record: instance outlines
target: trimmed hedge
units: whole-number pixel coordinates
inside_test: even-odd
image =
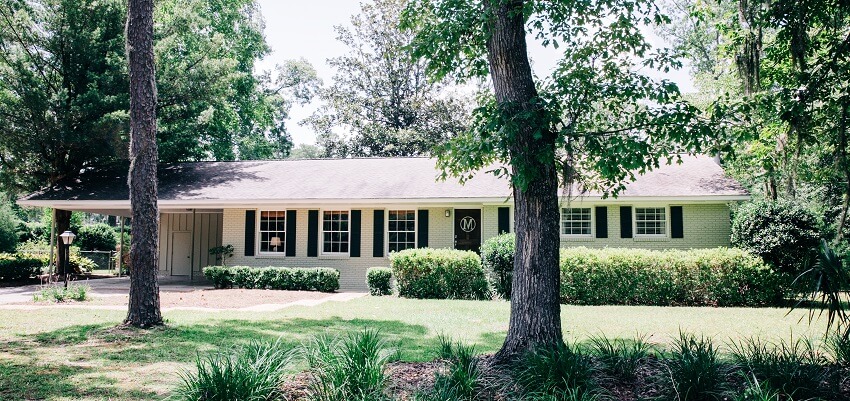
[[[338,270],[329,268],[298,268],[272,267],[258,268],[242,266],[227,267],[221,266],[211,266],[203,268],[203,273],[207,279],[213,282],[215,288],[230,288],[235,287],[251,289],[296,290],[328,292],[333,292],[339,289],[339,279],[340,275]]]
[[[491,238],[483,242],[481,249],[481,257],[483,265],[488,274],[492,286],[495,292],[503,299],[510,299],[511,292],[512,274],[515,251],[515,234],[511,233],[506,233]]]
[[[787,279],[772,269],[759,257],[740,249],[717,248],[681,251],[677,250],[659,251],[617,248],[595,249],[579,247],[562,249],[560,265],[561,275],[561,286],[560,299],[562,303],[585,305],[672,305],[695,306],[758,306],[779,305],[783,300]]]
[[[367,270],[367,283],[371,295],[376,296],[392,295],[391,281],[392,279],[392,269],[385,267],[372,267]]]
[[[399,296],[413,298],[448,299],[489,299],[490,297],[486,274],[482,266],[480,257],[475,252],[449,249],[440,249],[421,248],[406,250],[389,254],[392,272],[395,277]]]
[[[28,279],[41,274],[44,266],[48,263],[46,258],[34,255],[20,254],[12,254],[4,253],[0,255],[0,281],[15,281]]]

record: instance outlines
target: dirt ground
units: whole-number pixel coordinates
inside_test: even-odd
[[[187,292],[160,292],[161,308],[182,307],[191,307],[221,309],[237,309],[266,304],[285,304],[300,301],[318,300],[333,295],[327,293],[307,291],[290,291],[243,289],[204,289]],[[126,306],[128,302],[128,295],[117,295],[103,296],[93,295],[90,300],[82,303],[87,305],[98,306]],[[29,302],[26,304],[39,305],[44,305],[44,303]]]

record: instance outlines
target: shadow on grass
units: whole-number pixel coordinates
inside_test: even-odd
[[[83,375],[89,375],[98,373],[94,368],[52,364],[40,365],[42,364],[2,363],[0,367],[0,400],[21,400],[52,399],[60,396],[72,399],[86,398],[109,399],[130,399],[145,400],[161,398],[157,393],[134,390],[126,391],[115,386],[115,380],[101,377],[93,380],[89,379],[82,383],[75,383],[74,378]]]

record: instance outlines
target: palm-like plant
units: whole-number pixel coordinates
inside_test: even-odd
[[[817,259],[813,266],[802,273],[795,279],[792,285],[795,285],[805,280],[810,280],[813,284],[800,300],[794,305],[789,313],[805,302],[809,305],[808,317],[810,322],[822,316],[825,311],[827,315],[827,337],[835,329],[837,334],[846,340],[850,338],[850,308],[844,298],[848,288],[850,288],[850,266],[845,266],[842,259],[826,241],[822,239]]]

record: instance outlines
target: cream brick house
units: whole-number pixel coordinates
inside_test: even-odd
[[[181,163],[162,167],[159,178],[160,240],[159,268],[163,275],[199,276],[202,267],[216,263],[207,252],[214,246],[230,244],[236,249],[229,265],[308,267],[331,267],[340,270],[342,289],[364,289],[366,268],[387,265],[389,252],[415,247],[453,248],[477,251],[483,241],[500,233],[513,231],[513,208],[509,181],[482,173],[462,185],[453,180],[439,181],[434,161],[426,158],[372,158],[358,159]],[[684,163],[669,165],[639,176],[616,198],[603,199],[599,194],[586,193],[561,201],[561,246],[668,248],[696,248],[730,245],[730,203],[748,199],[748,193],[709,157],[684,157]],[[22,205],[130,216],[125,165],[111,170],[89,171],[75,181],[29,195],[17,201]]]

